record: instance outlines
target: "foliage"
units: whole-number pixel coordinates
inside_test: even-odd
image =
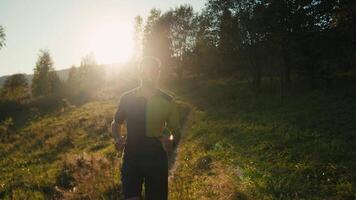
[[[5,45],[5,41],[6,33],[5,35],[4,27],[0,25],[0,49],[4,47]]]
[[[8,139],[10,135],[10,127],[13,126],[13,120],[12,118],[8,118],[6,119],[0,123],[0,141],[2,142],[6,142]]]
[[[310,81],[310,88],[315,89],[321,82],[327,90],[331,88],[340,75],[349,73],[355,66],[355,11],[355,3],[348,1],[303,1],[281,0],[272,1],[268,0],[257,1],[247,0],[238,1],[224,0],[209,0],[202,11],[197,15],[189,5],[183,5],[164,12],[157,9],[152,9],[146,21],[143,40],[143,55],[152,55],[164,60],[164,66],[173,66],[177,74],[181,79],[183,72],[189,70],[198,76],[205,75],[237,74],[239,78],[249,80],[256,94],[259,94],[262,80],[267,78],[280,80],[278,88],[283,98],[288,92],[293,79],[304,79]]]
[[[134,54],[135,52],[134,59],[137,60],[142,56],[142,47],[143,27],[143,18],[139,15],[135,17],[134,32],[134,36],[133,36],[135,44],[134,49]]]
[[[1,95],[3,99],[13,100],[16,101],[20,102],[21,101],[29,98],[29,90],[27,80],[24,74],[15,74],[10,76],[5,80],[5,81],[3,86],[1,90]]]
[[[183,64],[183,59],[185,59],[185,56],[192,52],[195,45],[196,31],[196,24],[197,22],[195,14],[192,7],[189,5],[182,5],[177,7],[173,10],[169,11],[172,19],[170,25],[170,36],[171,42],[170,47],[172,51],[172,56],[176,61],[177,65],[177,73],[180,79],[182,78],[184,65]]]
[[[185,101],[190,103],[194,109],[179,147],[177,161],[170,178],[170,199],[355,199],[355,179],[354,132],[356,123],[354,81],[347,78],[355,68],[355,2],[347,0],[336,1],[248,0],[237,1],[227,0],[208,0],[203,10],[196,14],[190,5],[183,5],[164,12],[158,9],[151,10],[144,25],[141,18],[137,16],[135,26],[137,51],[145,55],[156,56],[162,60],[164,74],[172,67],[182,80],[172,81],[169,86]],[[76,199],[120,199],[118,188],[120,188],[119,157],[113,146],[108,129],[117,104],[113,99],[89,102],[75,107],[70,102],[79,101],[83,104],[96,91],[108,92],[107,96],[112,97],[119,94],[119,90],[104,88],[105,78],[103,67],[97,64],[93,55],[84,56],[79,67],[72,66],[64,86],[53,69],[53,62],[48,51],[41,50],[37,62],[31,87],[34,98],[24,104],[17,101],[25,98],[27,84],[22,75],[15,75],[7,79],[0,103],[0,137],[0,199],[51,199],[55,198]],[[119,78],[131,81],[127,86],[120,80],[120,91],[137,83],[122,73]],[[306,83],[315,90],[322,82],[327,92],[306,90]],[[0,49],[4,44],[4,29],[0,25]],[[62,88],[70,101],[63,99]],[[188,105],[182,111],[189,113]]]
[[[90,54],[82,58],[81,64],[78,68],[74,66],[70,68],[68,78],[65,84],[65,88],[66,94],[72,101],[77,102],[83,102],[87,100],[90,96],[92,94],[96,91],[101,88],[105,85],[105,75],[103,67],[96,63],[95,58],[93,54]]]
[[[59,93],[59,91],[61,87],[61,82],[53,67],[53,63],[52,59],[48,50],[40,50],[40,51],[37,62],[36,61],[36,66],[34,70],[34,74],[32,82],[31,89],[33,96],[38,97],[38,96],[47,95],[54,93]]]
[[[193,48],[195,44],[196,24],[197,24],[196,15],[190,5],[182,5],[163,13],[157,9],[152,9],[144,27],[143,42],[143,55],[146,55],[158,57],[162,62],[164,73],[171,70],[168,68],[178,64],[175,71],[181,79],[184,66],[183,64],[183,60],[187,54],[193,51]],[[136,42],[141,40],[139,38],[135,38]]]
[[[163,67],[167,67],[172,65],[171,52],[170,45],[171,43],[169,26],[172,18],[170,13],[164,13],[163,15],[159,9],[152,9],[149,14],[147,18],[146,23],[144,27],[143,40],[143,56],[154,56],[160,59]]]

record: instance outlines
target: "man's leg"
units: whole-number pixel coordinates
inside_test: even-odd
[[[131,197],[133,198],[124,199],[127,200],[141,200],[141,197]]]
[[[148,200],[167,200],[168,198],[168,162],[162,162],[149,163],[145,164],[145,168],[146,167],[144,172],[145,180],[145,199]]]
[[[142,187],[143,181],[143,175],[138,166],[136,166],[140,164],[136,162],[129,160],[130,161],[124,160],[123,163],[121,170],[121,177],[123,193],[125,199],[134,200],[140,200],[141,198]]]

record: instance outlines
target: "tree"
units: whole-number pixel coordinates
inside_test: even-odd
[[[54,70],[53,66],[53,62],[49,52],[48,50],[40,50],[37,62],[36,61],[36,66],[34,70],[34,75],[32,81],[31,90],[33,95],[36,96],[40,96],[52,94],[57,93],[59,92],[61,85],[60,79]]]
[[[339,48],[337,49],[339,53],[338,60],[339,66],[334,66],[333,69],[338,69],[338,72],[343,71],[348,71],[356,66],[356,2],[349,0],[344,0],[339,3],[338,7],[334,9],[331,26],[333,31],[333,39],[336,39]]]
[[[5,45],[5,39],[6,35],[5,32],[4,27],[0,25],[0,49],[4,47]]]
[[[152,9],[145,25],[143,48],[144,55],[152,55],[162,59],[171,57],[171,61],[176,61],[176,65],[180,66],[176,72],[182,74],[183,66],[189,66],[197,74],[212,74],[217,72],[236,75],[240,78],[249,80],[257,95],[265,77],[269,75],[270,81],[279,80],[280,92],[282,98],[290,91],[292,78],[310,78],[312,89],[322,80],[328,89],[335,77],[346,73],[355,66],[356,33],[355,18],[356,4],[352,0],[329,1],[263,0],[241,0],[237,1],[229,0],[208,0],[205,6],[200,14],[195,14],[190,6],[184,5],[163,13],[159,10]]]
[[[79,67],[72,66],[69,71],[68,78],[65,83],[65,90],[67,97],[73,101],[80,102],[86,101],[88,98],[105,84],[105,72],[102,66],[98,65],[96,61],[93,53],[92,53],[85,56],[81,59],[81,63]]]
[[[20,101],[26,99],[28,96],[29,98],[29,92],[28,83],[26,78],[24,74],[15,74],[13,75],[12,75],[7,78],[6,79],[2,88],[1,93],[2,98],[8,99],[11,100]]]
[[[183,5],[162,13],[157,9],[152,9],[146,21],[143,37],[143,55],[150,56],[154,56],[158,58],[162,61],[162,67],[163,74],[168,71],[170,71],[167,67],[175,65],[176,72],[181,78],[183,73],[183,66],[188,63],[182,58],[188,58],[194,49],[197,30],[197,19],[192,7],[189,5]]]
[[[196,29],[197,27],[195,38],[195,43],[192,54],[191,58],[191,62],[193,67],[191,68],[194,72],[200,76],[205,73],[210,72],[214,72],[218,63],[218,50],[214,38],[211,33],[210,29],[211,25],[210,17],[205,9],[203,12],[196,16]]]
[[[134,28],[134,45],[135,43],[134,50],[134,59],[136,60],[142,56],[142,46],[143,28],[143,21],[142,17],[138,15],[138,16],[135,17]]]
[[[65,86],[65,93],[68,98],[73,99],[71,98],[76,98],[79,96],[82,89],[81,85],[81,81],[78,67],[72,66],[69,71],[67,81],[66,79]]]
[[[219,37],[218,47],[219,49],[221,59],[220,60],[221,66],[224,66],[224,69],[228,69],[230,71],[234,66],[236,71],[236,65],[234,57],[236,57],[240,44],[240,38],[238,28],[238,24],[235,17],[233,15],[230,7],[225,6],[223,9],[219,27],[218,31]]]
[[[74,85],[78,85],[79,84],[78,71],[77,67],[73,66],[72,66],[69,71],[68,76],[67,83],[74,86]]]
[[[187,5],[182,5],[169,12],[172,17],[170,28],[170,35],[171,43],[172,57],[176,60],[178,65],[177,72],[178,76],[182,79],[184,67],[183,61],[184,57],[189,55],[192,52],[195,45],[195,42],[197,30],[197,19],[192,7],[193,6]]]
[[[91,53],[82,58],[80,66],[78,70],[78,78],[80,82],[80,86],[82,91],[86,92],[87,94],[91,93],[97,89],[98,89],[104,85],[105,75],[105,73],[103,67],[97,64],[94,54]]]
[[[143,47],[143,54],[146,55],[152,55],[157,54],[157,47],[154,43],[158,40],[158,31],[155,29],[158,29],[158,22],[161,16],[161,11],[157,9],[153,8],[155,9],[151,9],[150,12],[149,16],[147,18],[146,23],[144,27]]]
[[[160,10],[156,9],[152,9],[148,17],[144,28],[143,49],[143,56],[154,56],[160,59],[162,63],[162,69],[163,75],[168,67],[172,65],[172,61],[171,56],[172,55],[170,45],[171,45],[170,32],[170,26],[172,19],[172,14],[173,13],[169,12],[162,14]]]

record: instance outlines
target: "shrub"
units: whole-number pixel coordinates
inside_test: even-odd
[[[9,129],[13,124],[13,119],[11,118],[7,118],[7,119],[0,123],[0,138],[1,142],[7,141],[7,139],[8,139],[10,135],[10,131]]]
[[[115,187],[112,170],[110,163],[106,158],[100,155],[89,155],[83,152],[83,154],[67,156],[63,162],[61,169],[58,174],[56,184],[57,182],[56,191],[57,189],[57,194],[60,199],[99,199],[103,198],[102,194],[110,190]]]
[[[0,101],[0,121],[5,119],[13,115],[13,114],[21,111],[24,110],[25,107],[24,104],[18,102],[14,100],[2,99]]]
[[[30,102],[29,102],[28,106],[31,108],[37,108],[43,111],[49,111],[60,107],[64,105],[65,103],[61,95],[51,94],[53,95],[42,96],[35,98]]]

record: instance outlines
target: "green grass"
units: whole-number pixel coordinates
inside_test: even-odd
[[[356,108],[355,95],[352,90],[332,91],[333,95],[325,95],[320,92],[311,92],[307,94],[290,96],[282,104],[278,94],[262,93],[257,97],[251,93],[246,84],[232,80],[208,80],[204,81],[186,80],[182,82],[176,82],[170,86],[185,100],[189,101],[195,108],[195,113],[191,118],[191,124],[187,129],[179,150],[177,165],[171,185],[175,186],[173,190],[172,199],[352,199],[356,198],[356,175],[354,171],[356,167],[356,153],[354,149],[356,142],[355,132],[356,128]]]
[[[0,199],[44,199],[53,198],[56,193],[55,186],[57,186],[61,171],[68,158],[77,155],[81,155],[85,152],[97,158],[104,158],[110,160],[110,166],[105,170],[111,173],[112,181],[107,180],[111,185],[98,186],[97,190],[101,191],[105,189],[118,193],[119,185],[119,172],[117,163],[119,159],[119,155],[114,151],[109,130],[109,126],[116,108],[116,101],[101,101],[99,102],[91,102],[77,108],[68,108],[64,110],[58,110],[30,121],[28,124],[12,133],[10,141],[1,144],[0,151],[1,155],[0,166],[1,171],[0,182]],[[98,194],[101,198],[107,197],[103,194]]]
[[[281,103],[279,96],[267,88],[263,88],[264,93],[257,96],[252,93],[246,83],[233,80],[187,80],[172,82],[167,86],[181,101],[189,103],[193,111],[189,115],[177,153],[176,161],[171,171],[170,184],[170,200],[205,199],[355,199],[356,167],[355,137],[356,123],[356,103],[352,88],[332,91],[330,96],[317,91],[295,95],[291,95]],[[117,105],[117,100],[98,100],[76,107],[67,107],[43,114],[26,122],[18,123],[18,119],[14,119],[16,127],[12,129],[10,138],[5,142],[0,143],[0,199],[52,199],[56,197],[64,199],[121,199],[120,193],[119,155],[114,149],[109,131],[110,124]]]

